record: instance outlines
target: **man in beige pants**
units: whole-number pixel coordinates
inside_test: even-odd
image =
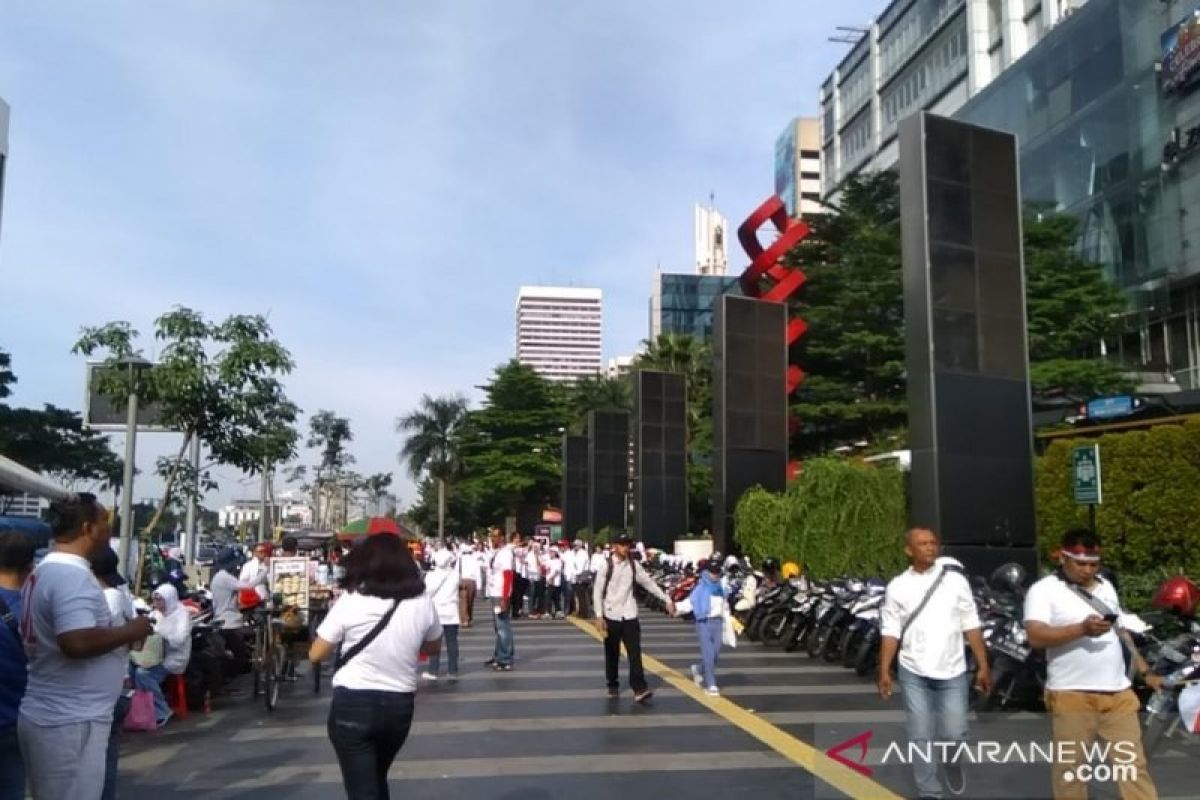
[[[1088,530],[1071,530],[1062,537],[1059,570],[1034,584],[1026,595],[1024,615],[1030,646],[1047,649],[1047,707],[1052,715],[1053,733],[1059,756],[1052,765],[1053,797],[1057,800],[1086,800],[1093,768],[1107,762],[1103,775],[1112,777],[1124,800],[1156,800],[1157,794],[1142,746],[1138,715],[1140,704],[1127,676],[1120,625],[1120,602],[1113,585],[1098,575],[1101,559],[1098,537]],[[1162,684],[1135,649],[1131,648],[1136,671],[1149,687],[1156,689]]]

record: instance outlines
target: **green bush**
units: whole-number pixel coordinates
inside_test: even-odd
[[[801,563],[810,577],[830,577],[849,573],[888,576],[900,571],[905,565],[901,539],[906,523],[904,475],[894,468],[879,467],[839,458],[818,458],[806,462],[800,475],[790,483],[784,494],[773,494],[757,488],[744,495],[735,512],[735,539],[743,551],[755,561],[769,555]]]
[[[1159,425],[1144,431],[1108,434],[1097,438],[1054,441],[1037,463],[1035,485],[1039,547],[1044,556],[1055,549],[1063,530],[1088,526],[1088,507],[1075,504],[1072,493],[1071,453],[1074,447],[1085,444],[1100,444],[1103,502],[1097,509],[1097,530],[1102,540],[1105,562],[1124,579],[1125,575],[1145,576],[1146,586],[1131,587],[1137,595],[1147,594],[1153,584],[1168,574],[1200,575],[1200,464],[1200,423],[1189,421],[1183,424]]]

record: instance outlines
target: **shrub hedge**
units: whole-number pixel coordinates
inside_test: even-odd
[[[1044,556],[1053,550],[1063,530],[1088,526],[1088,507],[1075,504],[1072,493],[1071,454],[1075,446],[1099,443],[1103,496],[1103,502],[1097,507],[1097,530],[1103,542],[1105,562],[1120,575],[1138,575],[1152,582],[1154,577],[1183,573],[1200,578],[1200,422],[1188,421],[1182,424],[1164,424],[1142,431],[1107,434],[1098,438],[1061,440],[1052,443],[1037,463],[1035,484],[1039,546]]]
[[[783,494],[772,494],[758,487],[745,494],[735,510],[735,540],[744,553],[757,561],[768,555],[803,564],[806,574],[819,578],[846,574],[891,575],[905,568],[901,537],[906,525],[906,503],[904,475],[897,470],[829,456],[806,461],[802,471]]]

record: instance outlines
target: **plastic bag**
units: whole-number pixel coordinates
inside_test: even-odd
[[[123,723],[124,730],[131,731],[154,731],[157,727],[156,714],[153,694],[145,690],[136,690],[133,694],[128,712]]]
[[[675,603],[675,614],[678,618],[691,613],[693,610],[691,601],[690,598],[685,598]]]
[[[736,648],[737,644],[737,632],[735,631],[733,618],[730,614],[726,613],[723,618],[722,643],[731,648]]]

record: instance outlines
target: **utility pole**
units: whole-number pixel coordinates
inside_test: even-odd
[[[151,365],[149,361],[136,356],[129,356],[120,360],[120,366],[128,367],[131,379],[127,405],[127,419],[124,464],[121,497],[121,520],[119,550],[119,571],[124,575],[131,575],[136,569],[132,563],[133,513],[133,487],[136,450],[136,440],[138,405],[137,380],[138,371]]]
[[[262,469],[262,473],[260,487],[260,512],[258,536],[258,541],[262,542],[267,540],[266,536],[267,526],[267,506],[268,478],[269,464],[264,462]]]
[[[193,473],[193,487],[188,499],[185,517],[185,530],[187,538],[185,553],[185,564],[189,566],[195,566],[198,547],[197,495],[199,490],[200,441],[198,434],[193,434],[190,445],[190,457]]]

